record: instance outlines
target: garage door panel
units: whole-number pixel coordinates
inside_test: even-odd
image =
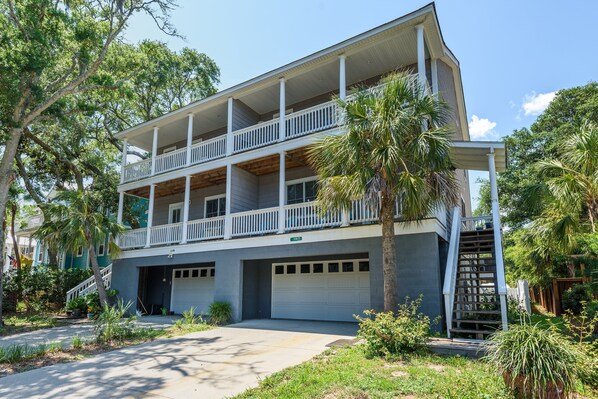
[[[202,268],[199,270],[207,269],[207,273],[176,273],[182,269],[175,269],[173,272],[171,300],[171,310],[179,314],[195,306],[197,313],[208,313],[209,305],[213,302],[214,282],[213,274],[210,274],[210,268]],[[197,277],[192,277],[194,275]]]

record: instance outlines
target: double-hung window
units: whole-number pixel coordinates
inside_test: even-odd
[[[287,203],[288,205],[314,201],[317,195],[317,181],[315,177],[313,178],[303,179],[299,180],[291,181],[287,183]]]
[[[226,206],[226,199],[225,195],[216,195],[218,196],[206,197],[205,202],[204,217],[209,218],[221,216],[225,216]]]

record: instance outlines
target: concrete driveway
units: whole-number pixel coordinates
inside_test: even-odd
[[[11,376],[0,378],[0,397],[21,398],[197,398],[207,399],[227,397],[241,392],[258,384],[259,380],[272,373],[303,362],[322,352],[333,341],[356,336],[357,325],[352,323],[317,322],[277,320],[254,320],[180,337],[152,342],[99,355],[84,361],[51,366]]]

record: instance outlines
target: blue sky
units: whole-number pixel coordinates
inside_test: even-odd
[[[529,126],[548,103],[557,90],[583,84],[598,79],[598,48],[593,31],[598,13],[598,1],[499,0],[438,0],[436,5],[442,32],[447,44],[460,61],[468,118],[472,139],[498,139],[518,128]],[[401,16],[425,5],[429,1],[387,0],[305,0],[295,1],[267,0],[261,1],[241,0],[231,1],[179,0],[179,8],[173,12],[172,21],[186,40],[167,37],[159,32],[151,20],[139,17],[132,21],[127,36],[128,41],[136,42],[145,38],[157,39],[167,42],[172,49],[190,47],[205,53],[216,61],[221,70],[221,89],[234,85]],[[472,173],[470,180],[483,177],[484,173]],[[477,197],[477,185],[472,184],[472,197]]]

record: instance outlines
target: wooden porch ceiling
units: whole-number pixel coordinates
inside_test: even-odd
[[[236,166],[249,172],[257,176],[273,173],[279,171],[279,157],[278,153],[273,155],[236,164]],[[303,166],[310,166],[307,157],[307,150],[305,147],[286,152],[285,165],[285,169],[290,169]]]
[[[191,190],[194,190],[222,184],[226,182],[226,167],[216,169],[193,175],[191,175]],[[155,193],[155,198],[159,198],[179,193],[183,193],[185,190],[185,177],[174,179],[169,181],[156,184]],[[149,185],[128,191],[127,194],[148,198],[150,189]]]

